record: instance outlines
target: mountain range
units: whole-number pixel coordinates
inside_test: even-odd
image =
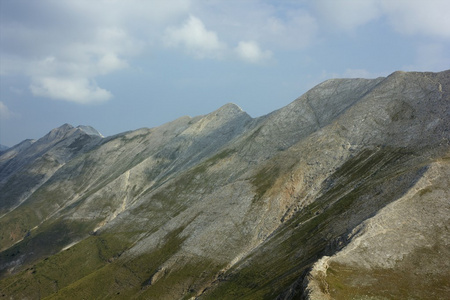
[[[318,85],[288,105],[262,117],[252,118],[237,105],[229,103],[206,115],[191,117],[185,116],[155,128],[144,128],[105,137],[92,127],[64,124],[37,140],[26,140],[0,153],[0,299],[241,299],[446,299],[450,293],[450,98],[450,74],[449,70],[441,72],[400,72],[374,79],[330,79]]]

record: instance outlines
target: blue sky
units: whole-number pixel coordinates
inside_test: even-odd
[[[0,144],[11,146],[27,138],[37,139],[52,129],[65,123],[93,126],[106,136],[143,127],[155,127],[185,115],[195,116],[208,113],[229,102],[236,103],[253,117],[261,116],[286,105],[317,84],[329,78],[356,77],[373,78],[387,75],[397,70],[412,71],[442,71],[450,68],[450,0],[316,0],[312,1],[216,0],[96,0],[0,0]]]

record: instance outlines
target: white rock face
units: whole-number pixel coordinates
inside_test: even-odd
[[[94,128],[91,126],[80,125],[76,127],[81,130],[87,134],[90,135],[95,136],[104,137],[103,135]]]

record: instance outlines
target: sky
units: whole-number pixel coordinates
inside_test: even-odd
[[[287,105],[320,82],[332,78],[374,78],[388,75],[395,71],[441,71],[450,69],[450,0],[440,0],[221,0],[0,0],[0,144],[12,146],[26,139],[37,139],[64,123],[92,126],[106,136],[144,127],[155,127],[185,115],[194,116],[207,114],[230,102],[235,103],[253,117],[259,117]]]

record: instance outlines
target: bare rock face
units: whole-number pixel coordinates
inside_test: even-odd
[[[431,164],[423,175],[408,192],[396,201],[383,208],[374,216],[356,227],[349,235],[350,243],[343,249],[330,257],[324,257],[315,263],[305,282],[308,298],[313,299],[349,299],[363,297],[369,294],[375,294],[380,297],[400,299],[421,298],[446,299],[448,292],[446,282],[450,275],[450,264],[444,257],[449,256],[450,235],[447,228],[450,224],[449,181],[450,167],[447,155],[443,159],[439,159]]]
[[[443,299],[448,291],[449,266],[445,258],[449,256],[449,204],[450,70],[438,73],[414,73],[396,72],[385,78],[368,79],[333,79],[320,84],[287,106],[260,118],[253,119],[236,105],[228,104],[207,115],[181,118],[155,128],[145,128],[105,138],[91,127],[64,125],[35,142],[24,142],[0,154],[0,289],[4,295],[14,299],[46,297],[60,299],[80,298],[219,299],[343,299],[428,298]]]

